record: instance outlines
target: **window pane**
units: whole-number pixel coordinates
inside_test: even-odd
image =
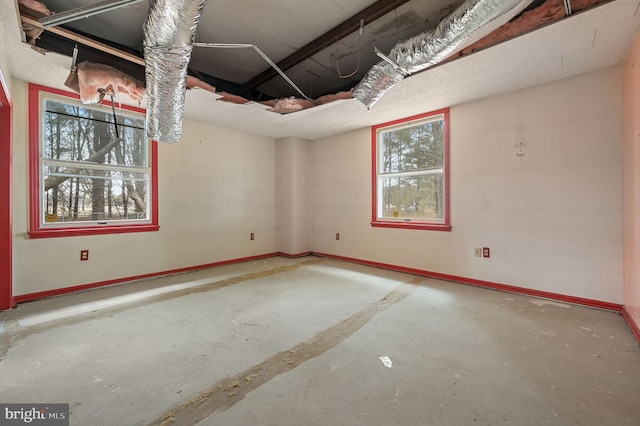
[[[120,111],[116,111],[116,117],[118,124],[117,136],[113,116],[109,108],[98,109],[46,99],[45,103],[42,158],[70,161],[88,161],[103,164],[123,164],[141,167],[148,167],[148,146],[144,130],[144,118]]]
[[[427,175],[381,178],[380,183],[382,187],[382,218],[408,218],[436,220],[442,220],[444,216],[443,199],[444,201],[443,174],[431,174]]]
[[[380,132],[379,161],[380,173],[392,173],[442,168],[444,164],[444,118],[436,120],[429,121],[416,125]]]
[[[160,227],[154,214],[157,210],[157,176],[153,169],[157,164],[157,145],[148,140],[145,133],[145,113],[142,109],[125,105],[111,105],[108,101],[100,104],[85,105],[73,94],[29,83],[29,127],[40,131],[29,134],[29,158],[32,169],[29,176],[30,202],[30,238],[43,238],[74,235],[90,235],[155,231]]]
[[[140,180],[123,179],[120,173],[112,171],[98,170],[85,170],[80,173],[94,177],[46,177],[45,182],[49,179],[49,184],[45,183],[45,190],[43,195],[42,206],[45,223],[59,222],[136,220],[147,220],[148,214],[146,195],[148,190],[148,185],[145,174],[133,173],[126,177]]]
[[[128,171],[125,167],[132,166],[147,169],[149,163],[148,145],[144,130],[144,118],[128,111],[116,110],[115,120],[111,107],[103,106],[88,107],[71,100],[64,102],[53,99],[44,99],[42,155],[41,169],[42,177],[42,219],[46,223],[97,221],[148,220],[148,191],[149,173]],[[66,161],[65,165],[47,160]]]

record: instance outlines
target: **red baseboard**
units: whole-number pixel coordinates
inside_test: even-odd
[[[220,266],[264,259],[278,256],[279,252],[265,254],[217,262],[170,270],[110,280],[87,284],[68,287],[46,291],[14,296],[14,303],[22,303],[60,295],[112,285],[144,279],[166,276],[195,271],[212,267]]]
[[[279,252],[279,255],[283,257],[291,259],[295,259],[305,257],[312,255],[312,252],[308,251],[310,252],[306,252],[295,254],[291,254],[283,252]]]
[[[623,306],[619,304],[572,296],[555,293],[536,290],[510,285],[446,274],[418,269],[359,259],[316,252],[312,252],[313,255],[375,267],[443,280],[513,293],[548,299],[607,310],[621,313]]]
[[[470,278],[377,262],[317,252],[307,252],[295,254],[280,252],[266,254],[211,263],[116,279],[40,292],[14,296],[14,303],[22,303],[65,294],[145,279],[184,273],[213,267],[264,259],[279,256],[294,259],[311,255],[333,259],[417,275],[497,290],[513,293],[520,294],[613,311],[621,313],[628,324],[637,341],[640,343],[640,328],[626,308],[619,304],[542,291]]]
[[[622,310],[622,314],[637,342],[640,346],[640,324],[636,322],[632,315],[628,310],[625,305]]]

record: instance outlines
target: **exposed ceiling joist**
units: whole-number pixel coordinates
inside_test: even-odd
[[[90,37],[62,27],[44,27],[40,20],[21,11],[20,18],[23,24],[34,26],[50,34],[46,36],[44,32],[35,43],[35,46],[42,48],[46,51],[50,51],[69,56],[73,50],[73,42],[81,46],[87,46],[87,50],[81,50],[82,60],[110,65],[115,67],[140,80],[144,80],[145,59],[120,48],[112,46]],[[189,74],[195,75],[199,79],[213,85],[221,91],[239,95],[241,90],[240,85],[205,74],[189,68]],[[111,59],[101,53],[116,57]]]
[[[285,71],[298,64],[360,29],[361,21],[366,25],[372,22],[408,2],[410,0],[380,0],[340,24],[306,45],[297,51],[277,63],[277,65],[281,70]],[[248,81],[243,87],[243,93],[251,90],[270,80],[278,75],[277,70],[270,68]]]
[[[80,55],[84,61],[108,64],[117,68],[140,80],[144,80],[144,59],[133,49],[92,35],[65,27],[44,27],[41,21],[34,16],[42,18],[39,13],[21,5],[20,14],[24,30],[29,25],[45,31],[31,43],[37,48],[71,56],[75,42],[80,46]],[[477,42],[448,58],[446,63],[526,33],[564,18],[566,14],[566,0],[536,0],[523,14]],[[357,31],[361,26],[361,21],[369,24],[411,0],[378,1],[341,24],[279,63],[279,67],[284,66],[295,72],[294,65],[324,49],[323,42],[328,46],[334,45],[337,37],[345,37]],[[215,77],[197,68],[190,68],[188,73],[213,86],[219,91],[253,100],[280,98],[285,96],[274,96],[256,91],[262,83],[256,83],[255,88],[251,82],[263,79],[265,83],[277,75],[277,71],[273,69],[260,73],[245,84],[237,83]],[[571,0],[572,15],[592,6],[609,2],[614,0]],[[322,93],[333,93],[350,90],[353,84],[334,90]],[[136,0],[108,0],[104,2],[113,5],[123,2],[132,2]],[[302,54],[306,48],[306,56]]]
[[[23,22],[45,30],[62,37],[87,46],[126,60],[142,66],[145,65],[144,59],[135,55],[125,52],[121,50],[100,42],[89,37],[84,36],[72,31],[59,27],[44,27],[42,23],[37,19],[21,13],[20,17]]]

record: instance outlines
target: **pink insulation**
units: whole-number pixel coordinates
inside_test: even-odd
[[[331,94],[323,96],[320,97],[316,99],[316,102],[321,105],[339,100],[342,100],[353,99],[353,96],[351,91],[345,91],[334,94]]]
[[[270,107],[269,111],[281,114],[286,114],[299,111],[340,100],[354,99],[351,91],[345,91],[334,94],[331,94],[320,97],[315,100],[308,100],[290,97],[292,98],[277,99],[260,102],[262,104]],[[212,93],[216,93],[221,96],[220,101],[237,104],[246,104],[251,103],[249,100],[240,96],[224,92],[217,92],[215,87],[195,77],[187,75],[186,83],[187,89],[200,88],[208,91]]]
[[[240,96],[235,95],[224,92],[217,93],[223,96],[218,100],[222,101],[239,104],[245,104],[250,102],[246,99]]]
[[[316,106],[316,103],[308,100],[296,98],[287,98],[285,99],[280,99],[268,101],[261,102],[262,104],[267,105],[271,107],[270,111],[283,114],[288,113],[296,112],[301,110],[310,108]]]
[[[44,5],[44,4],[39,1],[35,0],[18,0],[18,3],[30,9],[41,13],[47,16],[54,14]]]
[[[24,21],[20,24],[22,24],[22,28],[25,34],[27,43],[31,45],[35,50],[35,42],[40,36],[44,30],[41,26],[36,26],[30,23]],[[18,0],[19,4],[31,10],[32,11],[37,12],[45,16],[48,16],[53,14],[45,5],[40,2],[36,0]]]
[[[200,88],[213,93],[216,93],[216,88],[213,86],[195,77],[188,75],[186,79],[186,85],[187,89]]]
[[[105,95],[112,95],[115,97],[123,95],[140,104],[145,94],[144,84],[138,80],[108,65],[85,62],[78,64],[77,69],[80,96],[83,103],[97,103],[101,101]]]

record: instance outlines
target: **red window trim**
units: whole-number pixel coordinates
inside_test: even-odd
[[[157,142],[152,140],[151,147],[151,223],[141,224],[105,225],[57,228],[41,228],[39,215],[41,206],[40,187],[40,162],[39,155],[40,143],[39,139],[40,131],[40,112],[39,91],[59,95],[77,100],[81,98],[77,94],[36,84],[30,82],[29,87],[29,177],[30,225],[29,238],[42,238],[110,234],[159,231],[158,188],[158,161]],[[123,109],[145,114],[145,109],[122,105]],[[111,102],[103,101],[104,105],[111,106]]]
[[[451,231],[450,209],[450,125],[449,108],[445,108],[400,119],[376,125],[371,127],[372,151],[372,217],[371,226],[375,227],[405,229],[430,230],[439,231]],[[445,195],[444,205],[445,211],[443,224],[439,222],[417,221],[403,222],[383,219],[378,217],[377,166],[377,151],[378,147],[377,142],[377,133],[379,129],[430,117],[439,114],[444,115],[445,125],[444,170],[445,188]]]
[[[13,105],[7,82],[0,67],[0,204],[5,205],[0,210],[0,311],[12,308],[15,304],[12,292],[13,278],[12,264],[13,254],[12,248],[13,238],[13,163]]]

